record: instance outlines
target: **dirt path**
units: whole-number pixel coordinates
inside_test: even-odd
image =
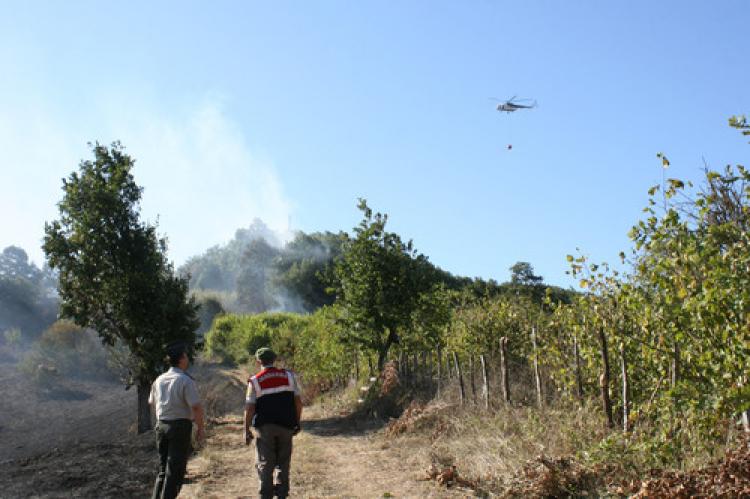
[[[464,489],[447,489],[429,481],[421,480],[425,467],[408,449],[391,446],[375,429],[342,417],[325,417],[318,407],[307,408],[303,417],[303,431],[295,438],[291,479],[291,497],[310,498],[447,498],[474,497],[472,491]],[[246,447],[241,443],[242,423],[239,415],[218,419],[209,434],[205,448],[189,463],[188,474],[191,483],[184,487],[181,497],[194,498],[240,498],[257,497],[257,482],[254,466],[254,446]]]

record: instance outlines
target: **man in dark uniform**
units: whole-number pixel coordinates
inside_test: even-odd
[[[275,495],[280,499],[285,499],[289,492],[289,473],[292,450],[292,437],[299,432],[302,407],[299,388],[293,373],[287,370],[274,367],[276,355],[270,348],[263,347],[256,351],[256,360],[261,370],[249,380],[247,389],[244,424],[244,435],[246,446],[252,441],[254,431],[256,438],[256,466],[260,483],[258,496],[262,499],[270,499]],[[274,471],[278,467],[278,485],[274,489]]]
[[[189,364],[187,345],[183,342],[170,343],[166,348],[167,358],[170,369],[158,377],[152,385],[149,402],[154,407],[157,420],[155,429],[160,460],[159,472],[153,490],[152,499],[173,499],[177,497],[182,486],[191,445],[192,424],[193,418],[197,426],[197,438],[199,442],[205,438],[204,415],[196,385],[192,378],[185,372]]]

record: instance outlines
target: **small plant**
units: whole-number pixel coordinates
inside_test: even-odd
[[[19,345],[21,340],[21,330],[18,328],[11,328],[4,331],[3,334],[4,340],[7,345],[14,347]]]

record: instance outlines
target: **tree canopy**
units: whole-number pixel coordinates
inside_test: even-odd
[[[60,218],[46,224],[43,248],[51,267],[59,272],[59,289],[62,315],[71,319],[78,325],[96,330],[105,344],[124,343],[132,357],[127,384],[137,384],[139,395],[139,431],[150,428],[150,417],[146,403],[151,383],[163,368],[163,344],[179,339],[193,346],[198,323],[195,304],[188,297],[188,280],[176,276],[166,256],[166,241],[158,236],[155,226],[141,221],[139,213],[142,190],[135,182],[131,172],[134,162],[118,142],[108,147],[97,143],[92,146],[93,160],[82,160],[78,170],[62,181],[64,196],[58,205]]]

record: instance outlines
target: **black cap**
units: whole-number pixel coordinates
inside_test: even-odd
[[[167,355],[171,358],[179,359],[183,353],[187,353],[187,343],[182,340],[178,340],[166,344],[164,348]]]

